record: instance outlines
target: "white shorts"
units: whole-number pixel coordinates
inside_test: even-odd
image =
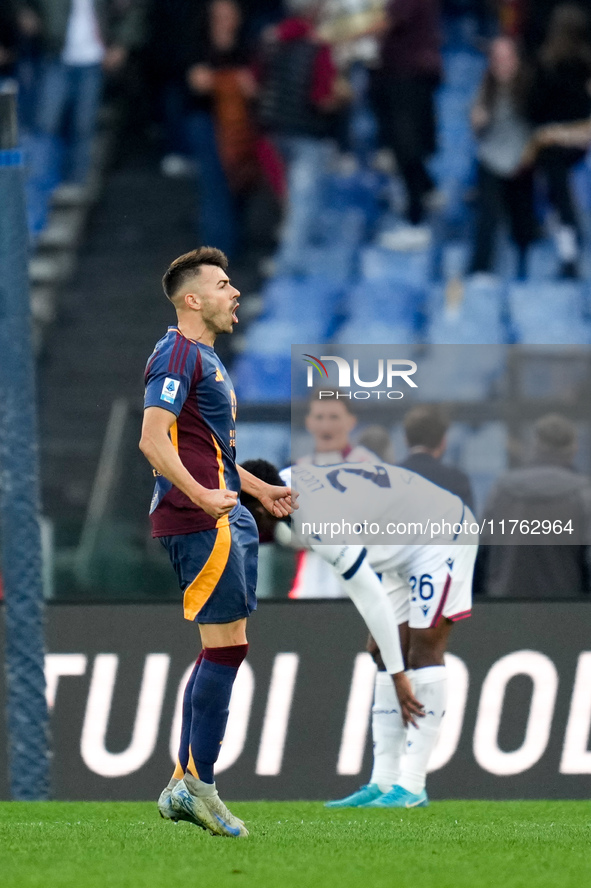
[[[423,557],[424,547],[418,547],[416,562],[405,565],[404,573],[385,573],[382,577],[382,582],[394,609],[398,624],[408,622],[410,627],[419,629],[436,627],[443,616],[453,622],[470,617],[472,604],[472,581],[477,545],[457,545],[431,547],[431,556],[427,565]],[[437,547],[439,557],[433,559]]]

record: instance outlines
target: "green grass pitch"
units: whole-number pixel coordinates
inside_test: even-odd
[[[232,810],[246,821],[252,835],[245,841],[212,837],[188,823],[174,824],[160,820],[154,803],[0,803],[0,885],[4,888],[141,888],[190,888],[309,888],[518,888],[580,888],[591,883],[591,802],[477,802],[449,801],[414,810],[326,810],[320,803],[304,802],[232,803]]]

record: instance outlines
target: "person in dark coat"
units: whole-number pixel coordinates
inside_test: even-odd
[[[446,436],[449,426],[449,420],[438,405],[421,405],[409,410],[404,419],[404,425],[409,454],[400,465],[420,475],[441,487],[459,496],[468,507],[473,510],[473,495],[469,478],[462,470],[442,462],[447,443]]]
[[[324,178],[334,158],[337,112],[345,107],[349,99],[348,87],[339,74],[331,46],[318,35],[317,24],[320,6],[317,0],[287,0],[288,17],[266,32],[262,43],[259,76],[258,117],[261,128],[269,137],[285,164],[287,185],[287,195],[280,247],[275,261],[277,274],[301,274],[307,272],[309,244],[315,240],[322,203],[322,191]]]
[[[572,468],[577,446],[575,425],[559,414],[547,414],[535,423],[533,460],[529,466],[509,471],[499,478],[489,497],[485,510],[479,556],[478,579],[479,591],[494,597],[518,597],[542,599],[581,597],[589,593],[588,543],[591,526],[591,482]],[[503,519],[507,536],[515,519],[526,522],[530,530],[536,530],[536,522],[542,522],[542,535],[536,538],[545,545],[527,545],[528,537],[520,536],[527,544],[518,543],[514,532],[512,545],[492,545],[501,529]],[[544,521],[553,523],[560,521],[565,532],[552,537],[557,543],[550,543],[551,536],[543,535]],[[558,544],[563,538],[566,544]]]
[[[18,27],[17,22],[16,7],[13,0],[4,0],[0,9],[0,80],[4,77],[9,77],[13,73],[17,55],[18,37]]]
[[[556,123],[567,124],[588,120],[591,116],[591,63],[590,20],[586,12],[577,4],[567,3],[558,6],[554,9],[545,41],[539,52],[529,102],[529,118],[534,127],[545,127]],[[575,279],[580,273],[579,265],[581,233],[570,182],[571,168],[585,157],[585,149],[551,144],[539,153],[536,165],[546,181],[548,199],[558,218],[555,234],[556,246],[560,264],[560,276]]]
[[[380,30],[380,64],[373,74],[371,94],[377,116],[382,144],[393,152],[407,192],[406,226],[391,232],[383,243],[393,249],[414,249],[428,246],[431,232],[426,224],[428,196],[435,186],[425,163],[436,148],[435,94],[442,77],[440,9],[439,0],[389,0],[385,6],[385,21]]]

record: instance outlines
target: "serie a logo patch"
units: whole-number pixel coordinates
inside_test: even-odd
[[[180,381],[167,377],[163,384],[160,400],[173,404],[175,400],[180,384]]]

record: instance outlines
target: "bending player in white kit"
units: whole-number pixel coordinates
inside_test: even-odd
[[[293,466],[290,481],[299,494],[299,509],[295,529],[298,543],[313,549],[325,559],[346,582],[355,566],[370,565],[354,595],[348,590],[381,650],[385,634],[399,631],[407,669],[416,697],[424,707],[424,719],[409,718],[388,673],[377,672],[372,724],[375,748],[375,768],[369,783],[351,796],[327,805],[342,807],[422,807],[429,803],[425,788],[428,761],[436,744],[446,706],[446,672],[444,654],[452,623],[471,615],[472,577],[478,537],[468,530],[475,519],[459,498],[409,470],[394,466],[342,463],[336,466]],[[409,529],[401,545],[350,545],[350,535],[333,535],[336,513],[344,524],[365,521],[382,529],[404,525]],[[396,630],[389,619],[386,633],[381,625],[379,638],[370,627],[376,621],[364,612],[379,595],[378,587],[387,595]],[[252,461],[247,469],[257,475],[265,461]],[[415,529],[430,520],[428,535]],[[252,512],[259,523],[256,504]]]

